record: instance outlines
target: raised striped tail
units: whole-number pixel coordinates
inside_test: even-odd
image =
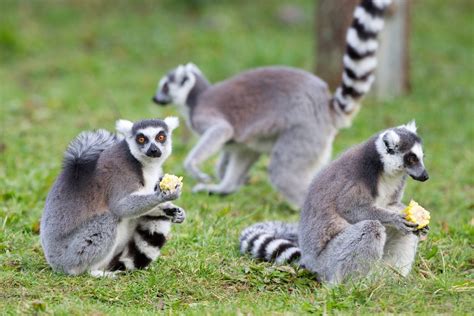
[[[289,263],[298,261],[301,256],[301,252],[297,245],[297,226],[294,224],[289,224],[278,222],[266,222],[264,223],[258,223],[247,228],[241,233],[240,240],[240,250],[242,254],[248,253],[254,258],[266,261],[274,262],[278,264]]]
[[[137,227],[132,237],[122,252],[116,255],[111,261],[107,269],[109,271],[120,271],[140,269],[144,269],[145,268],[159,257],[161,248],[164,246],[168,234],[169,234],[171,223],[170,218],[166,216],[143,216],[140,219]]]
[[[359,107],[358,102],[369,90],[375,78],[374,73],[377,64],[376,53],[378,46],[377,36],[383,28],[384,22],[383,16],[386,9],[391,3],[391,0],[363,0],[356,8],[354,12],[353,22],[347,32],[346,39],[346,50],[343,60],[344,69],[342,76],[342,83],[336,90],[333,99],[333,107],[337,112],[350,117],[357,112]]]

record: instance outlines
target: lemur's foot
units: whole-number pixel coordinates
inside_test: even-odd
[[[194,178],[197,180],[202,183],[210,183],[212,181],[212,177],[203,172],[199,172],[199,173],[194,174]]]
[[[206,192],[210,195],[217,195],[224,196],[233,193],[235,190],[224,189],[218,185],[216,184],[211,184],[199,183],[193,187],[192,192],[195,193],[202,192]]]
[[[171,222],[176,223],[181,223],[185,220],[186,216],[184,209],[181,208],[177,206],[175,206],[168,208],[164,208],[163,211],[166,215],[166,216],[170,218]]]
[[[115,279],[120,272],[121,271],[110,271],[96,270],[92,270],[89,272],[92,277],[99,278],[108,278]]]
[[[201,171],[198,167],[193,164],[187,163],[185,161],[185,168],[188,173],[194,178],[200,182],[206,183],[210,183],[212,181],[212,177],[205,173]]]

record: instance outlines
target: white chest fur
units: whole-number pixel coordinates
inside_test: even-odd
[[[162,170],[161,165],[146,165],[148,166],[144,166],[142,170],[144,182],[144,186],[134,193],[134,194],[139,195],[143,195],[150,194],[154,193],[154,190],[159,180],[163,173]]]
[[[394,202],[394,198],[398,191],[404,189],[402,188],[403,182],[403,177],[399,176],[383,175],[379,178],[377,189],[378,195],[374,204],[379,207],[386,208],[390,204]]]

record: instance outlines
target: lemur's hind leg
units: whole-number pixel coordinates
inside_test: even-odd
[[[259,153],[243,147],[236,147],[227,150],[229,155],[228,162],[225,169],[225,173],[219,184],[198,184],[193,188],[193,192],[206,191],[210,193],[223,195],[233,193],[244,183],[248,172],[252,165],[256,162],[260,155]]]
[[[384,250],[383,261],[391,267],[395,269],[403,276],[407,276],[411,270],[413,263],[414,263],[419,237],[411,233],[407,234],[403,234],[392,228],[387,228],[387,239]]]
[[[217,162],[215,167],[215,171],[217,176],[219,180],[222,180],[224,178],[225,174],[230,158],[230,153],[225,149],[223,149],[223,150],[220,154]]]
[[[379,221],[371,220],[365,220],[349,226],[328,243],[325,249],[315,259],[302,256],[301,263],[304,267],[317,274],[321,280],[333,284],[341,283],[349,278],[356,277],[361,277],[367,275],[375,265],[373,264],[382,258],[384,246],[386,239],[385,227]]]
[[[212,178],[200,170],[199,165],[215,154],[232,138],[233,130],[228,122],[222,121],[207,129],[201,137],[198,142],[191,151],[186,158],[184,164],[186,171],[192,176],[201,182],[209,182]]]
[[[318,139],[317,131],[310,128],[300,127],[296,127],[281,134],[274,145],[272,150],[270,163],[268,169],[271,183],[290,203],[297,207],[301,207],[305,199],[307,190],[314,175],[320,168],[329,162],[332,148],[332,139],[326,138],[322,139]]]
[[[76,275],[81,274],[89,269],[93,265],[101,261],[109,255],[114,244],[118,219],[110,213],[99,215],[92,220],[85,223],[75,231],[73,236],[64,238],[61,245],[58,245],[52,254],[53,256],[47,257],[48,261],[54,270],[64,272],[71,275]]]

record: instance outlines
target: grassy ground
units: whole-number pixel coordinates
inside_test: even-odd
[[[307,273],[289,266],[276,267],[240,256],[237,247],[238,234],[242,228],[257,221],[273,219],[292,221],[297,219],[267,182],[264,157],[251,172],[251,185],[226,198],[191,195],[190,189],[194,183],[190,177],[185,177],[185,190],[180,202],[188,211],[188,219],[183,225],[174,227],[173,237],[160,258],[150,269],[125,275],[115,280],[65,276],[53,273],[44,260],[38,237],[39,220],[48,190],[59,171],[64,147],[80,130],[103,127],[111,129],[116,118],[137,119],[175,114],[173,107],[159,108],[149,102],[157,81],[164,72],[178,64],[192,60],[215,82],[244,69],[267,64],[285,64],[311,70],[313,66],[312,0],[293,1],[304,11],[301,22],[287,27],[274,16],[284,1],[242,1],[237,5],[230,1],[191,1],[192,10],[182,1],[163,1],[159,6],[153,1],[57,1],[20,1],[2,0],[0,4],[0,101],[1,134],[0,147],[0,313],[109,314],[153,314],[159,311],[192,314],[234,314],[238,312],[255,314],[316,312],[375,313],[445,313],[466,314],[474,310],[473,294],[474,156],[473,150],[474,48],[474,4],[468,0],[449,1],[435,0],[414,2],[413,36],[411,46],[413,92],[408,96],[382,102],[367,99],[352,128],[341,133],[336,140],[335,153],[362,141],[378,130],[416,118],[426,146],[426,163],[432,178],[425,184],[410,182],[405,200],[414,197],[432,211],[432,230],[427,241],[421,244],[412,274],[406,280],[393,276],[329,289],[320,285]],[[175,137],[175,151],[165,168],[169,173],[184,174],[181,162],[195,140],[183,126]]]

